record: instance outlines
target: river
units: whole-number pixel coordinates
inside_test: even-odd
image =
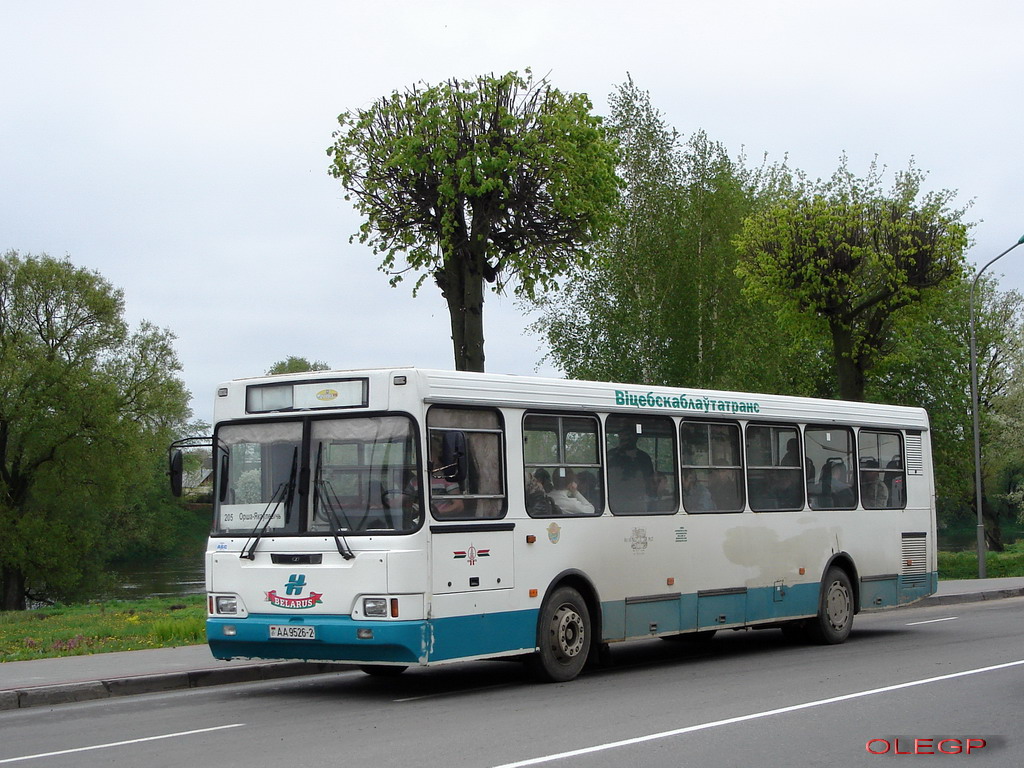
[[[150,597],[184,596],[205,593],[203,554],[195,556],[158,557],[143,561],[115,564],[108,569],[115,583],[96,597],[104,599],[134,599]]]

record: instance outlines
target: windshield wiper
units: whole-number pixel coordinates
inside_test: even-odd
[[[298,448],[296,447],[293,453],[293,459],[288,481],[280,484],[272,496],[246,541],[239,558],[254,560],[257,546],[281,504],[284,500],[286,510],[290,508],[294,496],[296,476],[298,465]]]
[[[343,537],[339,536],[341,529],[341,524],[335,512],[335,504],[345,519],[347,528],[351,530],[352,525],[345,510],[331,484],[323,479],[322,460],[323,444],[319,443],[314,485],[315,489],[314,502],[315,500],[314,517],[318,506],[324,508],[328,516],[332,534],[338,551],[345,560],[354,559],[355,555]]]

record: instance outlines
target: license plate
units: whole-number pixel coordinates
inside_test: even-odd
[[[316,628],[313,626],[301,625],[269,625],[269,635],[271,639],[291,639],[316,640]]]

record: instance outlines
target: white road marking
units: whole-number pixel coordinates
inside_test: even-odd
[[[109,748],[190,735],[240,727],[245,724],[231,724],[214,727],[147,737],[104,744],[76,748],[4,759],[0,759],[0,764],[4,764],[62,755]]]
[[[958,619],[958,617],[954,616],[953,617],[949,617],[931,620],[908,623],[906,626],[913,626],[926,624],[943,622]]]
[[[1024,659],[1011,662],[975,669],[863,691],[805,703],[686,727],[643,736],[520,761],[501,765],[494,768],[518,768],[550,762],[566,758],[599,752],[709,729],[817,707],[833,703],[841,702],[933,683],[1024,665]]]

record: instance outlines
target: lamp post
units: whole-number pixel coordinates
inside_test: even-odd
[[[1015,244],[1001,253],[983,266],[978,272],[972,283],[969,300],[970,316],[970,363],[974,453],[977,532],[978,578],[986,578],[987,574],[985,552],[985,540],[983,516],[981,457],[979,416],[978,387],[974,300],[975,290],[979,280],[986,269],[1015,248],[1024,243],[1024,235]]]

